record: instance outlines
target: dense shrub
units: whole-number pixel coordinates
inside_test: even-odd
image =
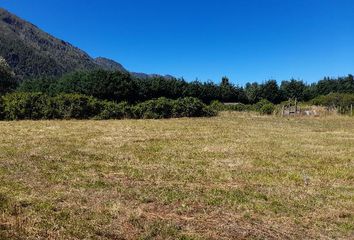
[[[136,105],[132,107],[132,114],[134,118],[145,118],[155,119],[164,118],[168,118],[193,117],[214,116],[218,113],[203,103],[201,100],[190,97],[173,100],[168,99],[164,98],[160,98],[155,100],[150,100]]]
[[[145,101],[147,102],[140,103],[136,105],[132,108],[133,110],[133,114],[134,118],[152,119],[171,118],[172,116],[173,105],[173,101],[165,98],[158,98],[160,99]]]
[[[274,104],[270,103],[266,104],[261,107],[259,112],[261,113],[259,114],[265,115],[269,115],[273,114],[273,113],[275,109],[275,108]]]
[[[226,105],[226,109],[230,111],[239,111],[237,112],[250,111],[251,109],[251,105],[246,105],[241,103],[237,103],[239,104]]]
[[[33,119],[69,119],[73,118],[78,119],[85,119],[93,117],[100,113],[101,109],[101,105],[100,102],[93,98],[77,94],[62,94],[55,97],[50,97],[41,93],[15,93],[6,95],[2,98],[3,104],[3,114],[5,119],[10,120]]]
[[[204,103],[200,100],[196,98],[189,97],[185,98],[182,98],[175,101],[173,105],[173,112],[172,116],[175,117],[194,117],[211,116],[215,116],[217,112],[213,109],[204,104]]]
[[[346,94],[332,93],[324,96],[320,96],[316,98],[311,101],[313,105],[318,105],[330,107],[332,106],[337,107],[342,106],[340,107],[345,107],[349,106],[353,104],[354,106],[354,94]]]
[[[96,99],[92,97],[87,96],[78,94],[60,94],[52,99],[53,104],[52,107],[54,108],[55,112],[54,118],[61,119],[85,119],[92,118],[100,114],[102,107],[102,103]]]
[[[352,104],[354,107],[354,94],[348,94],[332,93],[324,96],[320,96],[312,100],[311,103],[315,105],[328,107],[329,108],[335,108],[339,111],[338,112],[343,114],[350,113]]]
[[[263,107],[264,106],[270,104],[271,102],[265,99],[263,99],[261,100],[255,104],[252,105],[252,110],[255,111],[260,112]]]
[[[210,107],[216,111],[238,111],[236,112],[251,111],[252,109],[252,105],[249,105],[240,103],[230,104],[224,104],[218,101],[213,101],[210,106]]]
[[[131,106],[129,106],[127,102],[116,103],[114,102],[104,101],[102,102],[101,103],[101,111],[95,118],[99,120],[110,119],[116,119],[131,118],[132,115],[131,110]]]
[[[212,109],[215,111],[225,111],[226,109],[225,110],[225,105],[219,101],[217,100],[215,100],[211,102],[210,107]]]
[[[39,93],[14,93],[12,94],[8,94],[2,97],[3,107],[3,114],[5,119],[9,120],[32,119],[40,119],[51,118],[51,109],[47,107],[50,105],[50,99],[46,95]]]
[[[166,98],[160,98],[155,100],[151,100],[134,105],[130,105],[126,102],[117,103],[106,101],[101,101],[95,98],[89,96],[77,94],[61,94],[53,97],[40,93],[27,93],[23,92],[19,93],[8,94],[1,98],[0,107],[0,118],[4,118],[8,120],[35,119],[102,119],[145,118],[158,119],[176,117],[204,117],[215,116],[216,112],[199,100],[194,98],[187,98],[175,100],[171,100]]]

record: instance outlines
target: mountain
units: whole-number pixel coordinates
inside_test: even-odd
[[[99,58],[95,58],[94,60],[96,64],[97,65],[106,70],[113,71],[117,71],[127,72],[127,71],[122,65],[118,63],[113,60],[107,58],[101,57],[97,57]]]
[[[175,77],[170,75],[167,75],[153,74],[140,73],[136,72],[130,72],[131,74],[132,75],[137,78],[146,79],[160,77],[167,79],[175,79]]]
[[[13,70],[16,76],[19,80],[41,76],[48,76],[53,77],[60,76],[64,74],[79,70],[93,70],[100,69],[112,71],[117,71],[128,72],[121,64],[109,59],[103,57],[93,58],[87,53],[65,41],[59,39],[43,31],[36,26],[20,18],[4,9],[0,8],[0,57],[3,57]],[[146,78],[161,77],[169,79],[175,78],[169,75],[150,74],[131,72],[129,73],[138,78]]]
[[[106,58],[98,58],[94,59],[85,52],[65,41],[58,39],[43,31],[34,25],[12,14],[4,9],[0,9],[0,56],[3,56],[14,71],[16,75],[19,79],[41,76],[59,76],[63,74],[77,70],[91,70],[98,69],[126,71],[122,65]]]

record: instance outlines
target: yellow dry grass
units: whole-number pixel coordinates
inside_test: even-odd
[[[335,116],[317,118],[287,118],[259,116],[251,113],[223,113],[214,118],[158,120],[86,121],[34,121],[0,122],[0,239],[300,239],[352,238],[354,229],[354,118]]]

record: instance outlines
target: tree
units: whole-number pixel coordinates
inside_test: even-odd
[[[221,99],[221,101],[226,102],[243,102],[241,103],[247,102],[247,101],[243,88],[241,88],[230,83],[229,79],[227,77],[223,77],[220,85]]]
[[[222,76],[221,86],[230,86],[229,78],[225,76],[223,78]]]
[[[261,99],[261,87],[258,83],[254,82],[255,83],[247,83],[245,87],[245,93],[249,103],[254,104],[260,101]]]
[[[14,78],[14,74],[4,58],[0,57],[0,95],[2,95],[15,89],[17,85],[16,81]]]
[[[291,81],[282,81],[280,88],[283,96],[286,99],[296,99],[300,101],[306,100],[305,99],[305,93],[306,85],[302,82],[304,81],[300,81],[293,79],[289,80]]]
[[[320,95],[326,95],[333,92],[338,92],[338,87],[337,80],[329,78],[330,77],[325,77],[324,79],[319,81],[316,85],[317,94]]]
[[[344,93],[354,93],[354,76],[350,74],[348,76],[344,78],[340,78],[339,81],[339,86],[338,88],[339,92]]]
[[[278,85],[276,81],[277,80],[270,80],[261,85],[261,94],[262,98],[267,100],[275,104],[280,103],[282,99],[281,97],[281,93]]]

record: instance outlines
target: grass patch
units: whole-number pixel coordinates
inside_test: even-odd
[[[95,121],[34,121],[0,122],[0,219],[0,239],[206,239],[240,239],[329,238],[349,239],[353,234],[354,190],[353,184],[354,176],[354,122],[350,117],[332,116],[320,118],[282,118],[271,116],[261,116],[250,113],[221,113],[219,117],[198,119]]]

